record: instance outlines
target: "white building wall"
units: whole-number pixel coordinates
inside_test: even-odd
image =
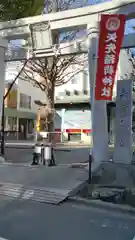
[[[91,114],[90,110],[87,110],[83,111],[83,109],[81,110],[67,110],[64,115],[64,129],[71,128],[91,129],[92,124],[91,123]],[[87,98],[89,102],[90,97],[89,92],[90,92],[89,87],[88,71],[84,73],[81,73],[76,76],[76,81],[72,82],[72,80],[63,86],[57,87],[56,90],[56,95],[60,97],[60,94],[66,90],[70,91],[72,93],[74,89],[80,91],[81,97],[82,98],[84,96],[86,99],[86,95],[83,95],[83,91],[83,90],[87,90],[88,92]],[[114,92],[113,96],[115,101],[116,93],[116,84],[117,80],[121,80],[124,78],[128,78],[133,68],[130,60],[131,56],[127,53],[127,50],[122,49],[120,53],[119,63],[118,66],[115,83],[114,86]],[[57,116],[57,120],[55,123],[55,128],[60,128],[61,123],[60,118],[61,120],[61,113],[62,112],[58,111],[59,119]],[[72,99],[73,97],[75,102],[75,97],[77,100],[79,96],[73,95],[72,95]],[[66,96],[67,100],[70,96]],[[70,98],[71,100],[71,95]]]
[[[44,101],[46,100],[46,96],[45,93],[38,88],[34,86],[33,85],[31,82],[24,81],[22,80],[18,80],[18,108],[19,110],[33,112],[33,113],[37,113],[38,106],[34,103],[35,100],[39,100]],[[31,109],[24,108],[20,108],[20,93],[27,94],[25,95],[31,96]]]
[[[89,90],[89,86],[88,71],[84,72],[86,73],[81,72],[74,77],[74,81],[71,80],[67,83],[62,86],[56,87],[56,96],[59,96],[59,94],[67,90],[71,92],[71,93],[75,90],[82,92],[84,91],[82,90]],[[117,70],[116,79],[121,80],[122,79],[128,77],[129,75],[132,71],[132,65],[130,60],[130,54],[127,53],[127,50],[122,49],[120,53],[119,61]],[[114,97],[116,94],[116,82],[115,80],[114,92]],[[74,97],[76,97],[75,95]]]
[[[25,81],[22,80],[18,78],[16,81],[17,89],[18,87],[17,100],[17,109],[22,111],[36,113],[38,108],[34,102],[36,100],[46,101],[46,97],[45,93],[38,88],[34,86],[31,82]],[[6,68],[6,81],[11,82],[14,80],[20,70],[22,66],[22,64],[18,62],[9,62]],[[25,108],[20,108],[20,93],[27,94],[25,95],[31,96],[31,109]]]
[[[70,80],[70,81],[63,85],[58,87],[56,87],[55,92],[55,96],[60,96],[60,94],[65,92],[67,90],[68,92],[69,90],[71,94],[76,90],[80,92],[83,91],[84,81],[86,81],[87,90],[89,88],[88,79],[88,75],[87,77],[85,73],[85,77],[83,73],[84,72],[81,72],[79,73]]]

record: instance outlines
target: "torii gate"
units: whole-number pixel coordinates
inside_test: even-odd
[[[99,14],[104,13],[113,13],[124,14],[127,16],[127,20],[135,18],[135,1],[131,0],[111,0],[113,1],[87,7],[76,9],[55,13],[43,15],[16,20],[0,23],[0,35],[8,40],[21,39],[27,39],[35,34],[34,36],[37,41],[34,41],[32,52],[36,57],[49,56],[54,54],[53,49],[55,42],[53,42],[53,35],[56,32],[63,32],[66,30],[72,30],[78,28],[82,28],[87,27],[87,29],[91,29],[92,31],[88,38],[88,44],[81,44],[83,50],[81,50],[75,46],[71,49],[70,47],[65,48],[58,54],[62,55],[75,54],[81,53],[88,51],[89,67],[90,91],[91,100],[92,104],[93,96],[94,82],[96,69],[95,68],[95,60],[93,60],[93,56],[96,55],[96,47],[98,39],[98,28]],[[95,101],[93,109],[93,127],[94,151],[93,153],[95,161],[95,168],[99,165],[102,160],[108,160],[108,135],[107,126],[106,105],[106,101]],[[135,46],[135,34],[130,34],[124,37],[123,44],[122,48],[127,48]],[[7,57],[6,61],[10,61],[26,59],[27,53],[23,51],[23,55],[19,56],[20,50],[15,51],[17,57],[14,57],[13,51],[9,60]],[[2,50],[8,42],[6,40],[3,44],[3,39],[0,39],[0,59],[1,63],[0,66],[4,66],[4,57]],[[4,67],[1,70],[1,79],[5,80],[4,79]],[[3,88],[2,86],[0,102],[2,106],[2,92]],[[42,39],[45,39],[45,41],[41,41],[41,29],[42,31]],[[95,70],[91,72],[91,68]],[[39,27],[40,31],[36,29]],[[99,118],[100,120],[100,126],[99,123]],[[59,47],[62,48],[62,45]]]

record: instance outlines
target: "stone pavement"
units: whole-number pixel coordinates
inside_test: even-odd
[[[34,200],[48,202],[53,203],[57,202],[55,198],[59,198],[59,202],[65,198],[69,195],[75,194],[81,187],[83,187],[88,177],[87,172],[83,169],[73,169],[66,166],[61,167],[57,167],[29,166],[3,164],[0,164],[0,194],[5,195],[16,197],[21,197],[23,192],[23,197],[29,194],[28,199],[32,193],[31,199]],[[61,200],[60,198],[61,195]]]

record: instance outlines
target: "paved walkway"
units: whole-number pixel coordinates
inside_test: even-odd
[[[25,192],[32,193],[32,198],[34,194],[34,201],[35,200],[41,200],[45,202],[49,201],[54,203],[55,197],[59,198],[61,194],[62,199],[69,195],[77,193],[75,192],[84,184],[88,177],[87,172],[83,169],[73,169],[66,166],[57,167],[29,166],[16,165],[0,164],[0,194],[5,195],[16,197],[24,195],[26,195]],[[49,196],[48,194],[49,191]]]

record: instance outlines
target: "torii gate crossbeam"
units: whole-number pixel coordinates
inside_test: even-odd
[[[56,54],[63,56],[76,54],[87,53],[88,51],[88,46],[87,41],[82,41],[77,40],[79,41],[73,41],[59,44],[58,49],[58,53]],[[12,48],[10,54],[6,53],[5,61],[7,62],[16,61],[20,61],[25,60],[29,57],[28,56],[33,59],[32,48],[31,51],[22,47],[14,49],[13,50]],[[134,34],[125,35],[123,39],[122,49],[132,48],[135,47],[135,34],[133,33]],[[37,55],[37,57],[51,56],[55,54],[53,51],[53,48],[50,48],[50,50],[39,51],[39,52]]]
[[[70,10],[54,13],[36,16],[11,21],[3,22],[0,23],[0,35],[9,39],[17,39],[22,38],[30,34],[30,30],[29,26],[32,24],[43,23],[49,23],[51,30],[58,30],[60,31],[71,30],[74,28],[87,26],[87,24],[91,24],[91,26],[93,22],[98,21],[99,14],[102,13],[119,13],[124,14],[128,17],[126,18],[129,19],[135,18],[135,0],[112,0],[111,2],[107,2],[86,7]]]
[[[54,30],[56,31],[71,30],[75,27],[81,28],[82,27],[87,27],[88,23],[92,26],[94,22],[98,20],[99,13],[105,12],[105,13],[109,12],[113,13],[117,12],[118,13],[124,13],[127,15],[127,19],[132,19],[135,15],[135,0],[124,0],[120,2],[120,0],[112,0],[114,1],[94,5],[87,7],[76,9],[55,13],[43,15],[16,20],[5,22],[0,23],[0,35],[8,39],[8,40],[17,39],[21,38],[26,39],[31,36],[31,26],[34,24],[45,24],[45,26],[49,26],[48,30],[44,32],[44,39],[48,40],[48,45],[46,40],[42,45],[44,49],[44,53],[46,56],[53,54],[52,47],[52,38]],[[59,47],[60,49],[64,48],[60,52],[61,55],[67,55],[72,53],[75,54],[83,52],[87,52],[87,43],[81,43],[81,52],[75,43],[74,46],[70,47],[71,43],[69,43],[69,47],[63,48],[63,43]],[[10,58],[7,53],[6,61],[15,61],[22,60],[26,59],[28,55],[28,51],[25,50],[21,49],[17,49],[11,50]],[[124,37],[123,42],[122,48],[129,48],[134,47],[135,43],[135,34],[130,34]]]

